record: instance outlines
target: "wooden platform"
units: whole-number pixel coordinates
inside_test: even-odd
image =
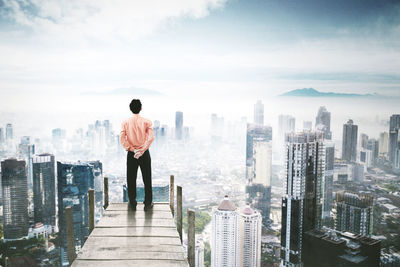
[[[78,254],[72,265],[74,267],[92,266],[97,267],[109,266],[114,267],[121,266],[170,267],[187,267],[189,266],[185,258],[184,253],[169,205],[168,203],[156,203],[151,211],[143,212],[143,204],[138,204],[136,212],[131,211],[128,207],[127,203],[114,203],[109,205],[102,217]]]

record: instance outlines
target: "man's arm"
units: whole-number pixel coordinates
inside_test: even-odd
[[[120,142],[122,146],[123,146],[125,150],[129,151],[130,150],[130,146],[127,140],[127,136],[126,131],[125,122],[123,122],[121,127],[120,138]]]
[[[146,141],[143,148],[143,152],[147,150],[150,146],[154,140],[154,132],[152,126],[152,122],[150,121],[149,120],[146,124]]]

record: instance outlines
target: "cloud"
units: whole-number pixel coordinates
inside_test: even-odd
[[[3,0],[2,6],[0,2],[0,16],[18,25],[34,31],[38,33],[50,34],[57,37],[64,36],[69,38],[78,37],[85,37],[89,39],[102,40],[109,40],[115,38],[119,39],[132,40],[150,34],[165,22],[184,17],[195,18],[201,18],[207,16],[212,9],[217,9],[223,7],[226,0],[171,0],[167,1],[147,0],[144,1],[138,0],[131,1],[127,0],[115,0],[111,1],[107,0]]]
[[[81,93],[84,95],[154,95],[152,96],[158,95],[162,95],[162,93],[158,91],[144,88],[128,87],[130,88],[118,88],[113,90],[97,92],[99,91],[95,91]]]

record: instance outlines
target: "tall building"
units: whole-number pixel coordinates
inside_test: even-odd
[[[345,231],[364,236],[371,236],[373,229],[373,196],[369,194],[354,193],[343,191],[336,193],[336,213],[335,229],[339,231]]]
[[[398,156],[400,148],[400,114],[395,114],[390,117],[389,139],[389,160],[394,164],[396,163],[395,162],[400,160],[397,156]]]
[[[104,196],[103,198],[104,185],[102,163],[99,161],[88,161],[87,163],[93,166],[93,171],[94,186],[95,194],[95,216],[96,216],[95,220],[96,222],[100,220],[100,218],[103,213],[103,204]]]
[[[14,136],[13,138],[13,128],[11,123],[8,123],[6,126],[6,141],[10,141],[13,140]]]
[[[367,237],[354,234],[347,232],[340,232],[330,229],[314,229],[305,233],[304,240],[305,245],[304,256],[304,266],[315,266],[334,267],[338,266],[349,267],[371,267],[380,266],[381,241]]]
[[[56,182],[55,163],[55,159],[54,155],[50,154],[41,154],[33,157],[32,161],[33,175],[33,191],[34,213],[34,222],[37,223],[41,222],[45,225],[49,225],[53,227],[53,232],[56,225]]]
[[[256,267],[260,267],[261,253],[261,226],[262,222],[260,213],[251,209],[248,203],[241,211],[239,217],[240,249],[240,258],[241,266]]]
[[[178,111],[176,112],[175,121],[175,138],[179,140],[182,140],[183,136],[183,112]]]
[[[271,180],[272,158],[272,128],[269,126],[264,126],[253,124],[247,124],[246,147],[246,175],[247,179],[246,190],[246,201],[250,203],[252,207],[261,211],[263,222],[266,226],[268,224],[269,220],[271,201]]]
[[[304,132],[302,133],[291,133],[286,135],[286,176],[284,179],[284,195],[282,199],[282,217],[281,240],[281,265],[286,266],[302,266],[303,235],[307,231],[321,228],[322,210],[322,183],[324,179],[325,165],[325,152],[322,132]]]
[[[372,165],[374,166],[376,165],[379,154],[379,141],[375,139],[369,139],[367,143],[367,149],[371,151],[372,159],[371,157]]]
[[[379,154],[382,156],[386,155],[388,152],[389,135],[388,132],[382,132],[381,134],[380,132],[379,143]]]
[[[33,183],[32,162],[32,157],[35,153],[35,145],[30,143],[30,137],[28,136],[23,136],[20,143],[18,147],[18,156],[26,161],[27,165],[27,169],[28,185],[29,188],[32,188]]]
[[[218,115],[214,113],[211,116],[211,125],[210,134],[212,139],[220,142],[224,134],[224,118],[222,117],[218,117]]]
[[[7,240],[19,239],[27,236],[29,228],[28,205],[28,187],[25,161],[20,161],[16,159],[7,159],[1,162],[2,186],[3,206],[3,229],[4,239]]]
[[[252,172],[251,172],[253,176],[249,177],[248,183],[246,187],[247,202],[251,203],[252,207],[260,211],[262,216],[262,221],[266,226],[269,222],[270,211],[271,205],[271,186],[272,164],[272,141],[266,141],[262,138],[253,138],[253,168]]]
[[[303,121],[303,130],[306,130],[311,131],[312,129],[312,122],[310,121]]]
[[[94,189],[94,182],[93,165],[86,163],[79,162],[75,163],[67,163],[57,162],[58,209],[59,230],[60,244],[60,252],[61,262],[63,266],[68,266],[66,229],[65,214],[65,208],[71,205],[74,221],[74,227],[75,245],[79,251],[89,234],[88,215],[88,189]]]
[[[239,227],[239,216],[233,203],[225,196],[224,200],[220,204],[217,209],[213,212],[212,219],[211,251],[211,267],[240,267],[240,250]]]
[[[0,127],[0,147],[5,141],[4,136],[4,132],[3,128]]]
[[[316,116],[316,121],[315,125],[316,129],[319,129],[323,131],[324,133],[325,139],[330,140],[332,139],[332,134],[330,129],[331,113],[327,111],[326,107],[322,106],[321,106],[318,111],[317,118]]]
[[[286,132],[287,133],[294,132],[295,130],[295,119],[293,116],[287,115],[279,115],[278,119],[279,129],[279,137],[285,137]]]
[[[357,142],[358,126],[353,123],[353,120],[349,119],[347,123],[343,125],[343,129],[342,148],[342,158],[343,160],[352,161],[356,161],[357,159]]]
[[[365,165],[363,163],[359,162],[352,164],[352,180],[358,182],[363,182],[364,180],[364,175]]]
[[[330,217],[330,215],[333,205],[333,187],[334,167],[335,151],[335,147],[333,142],[326,142],[325,149],[325,175],[324,184],[323,207],[323,213],[322,217],[325,218]]]
[[[364,149],[367,149],[368,139],[369,141],[369,136],[367,134],[361,133],[360,136],[360,147]]]
[[[271,141],[272,139],[272,127],[268,126],[263,126],[252,124],[247,124],[246,145],[246,176],[248,181],[251,181],[254,177],[254,141],[256,138],[258,142],[263,141]]]
[[[263,125],[264,123],[264,106],[260,99],[258,100],[256,104],[254,106],[254,123],[258,125]]]

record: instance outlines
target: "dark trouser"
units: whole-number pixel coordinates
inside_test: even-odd
[[[144,204],[148,205],[152,203],[152,188],[151,159],[150,154],[147,149],[139,159],[134,158],[134,153],[128,150],[127,157],[127,180],[129,201],[131,205],[137,205],[136,198],[136,183],[138,167],[140,166],[141,171],[145,190],[145,195]]]

